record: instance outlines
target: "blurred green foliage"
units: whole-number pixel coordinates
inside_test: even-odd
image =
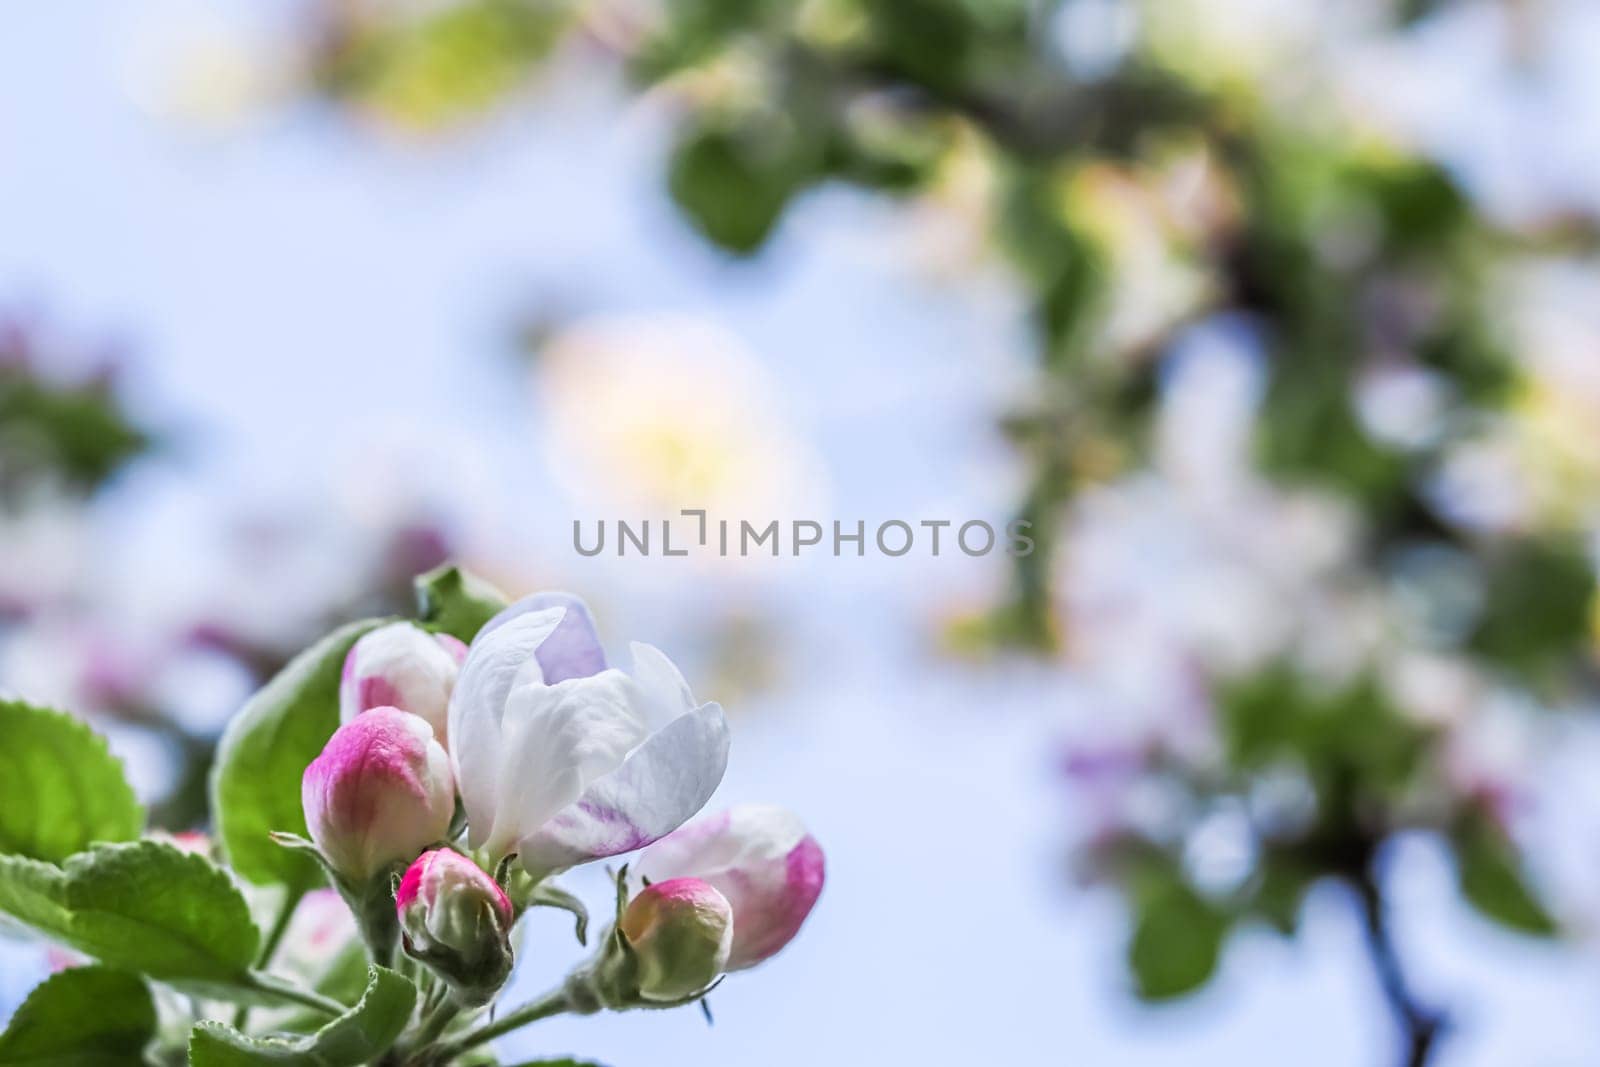
[[[42,481],[84,494],[101,486],[128,462],[151,447],[152,439],[132,421],[104,375],[76,381],[53,379],[39,366],[33,333],[18,323],[0,323],[0,495],[11,500]]]
[[[401,126],[424,129],[470,116],[499,102],[521,85],[530,65],[543,58],[558,37],[565,15],[558,5],[517,0],[474,0],[457,4],[387,8],[368,13],[358,4],[333,9],[321,37],[317,69],[323,90],[360,101]]]

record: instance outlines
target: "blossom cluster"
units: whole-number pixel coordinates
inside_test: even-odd
[[[588,862],[644,850],[619,876],[617,920],[594,958],[574,971],[560,995],[566,1011],[668,1006],[698,1000],[725,975],[771,958],[795,936],[822,891],[824,854],[796,817],[778,808],[745,805],[691,823],[721,782],[729,755],[729,728],[720,705],[697,702],[677,667],[658,648],[634,643],[631,671],[610,667],[587,606],[571,595],[547,592],[518,601],[483,625],[470,645],[407,621],[379,625],[352,644],[338,689],[342,724],[304,772],[301,801],[315,853],[352,909],[375,960],[388,960],[396,947],[423,966],[457,1011],[492,1002],[514,964],[512,929],[527,907],[551,903],[581,911],[582,906],[549,880]]]

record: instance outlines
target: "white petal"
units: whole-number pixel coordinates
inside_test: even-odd
[[[571,679],[553,686],[530,684],[514,690],[507,701],[493,823],[482,829],[483,845],[496,858],[510,852],[519,840],[537,829],[578,798],[590,782],[615,770],[648,732],[632,701],[632,682],[620,671],[608,670],[591,677]]]
[[[518,845],[521,864],[537,876],[595,859],[631,851],[665,836],[699,811],[719,785],[726,768],[730,740],[726,720],[720,707],[712,702],[687,713],[649,737],[614,771],[591,784],[575,802]]]
[[[650,846],[633,866],[636,872],[654,881],[690,876],[704,878],[733,869],[750,867],[780,861],[806,836],[807,830],[799,817],[787,809],[772,805],[744,804],[696,822]]]
[[[639,688],[637,697],[650,724],[656,728],[662,727],[697,707],[690,689],[681,673],[665,654],[653,646],[635,641],[630,646],[633,657],[633,677]]]
[[[341,722],[347,722],[362,712],[378,706],[392,706],[422,717],[430,724],[439,743],[448,748],[447,706],[459,666],[452,654],[432,635],[410,622],[395,622],[370,631],[356,642],[346,659],[340,685]]]
[[[482,633],[487,633],[525,614],[559,608],[567,609],[559,624],[538,649],[537,654],[545,682],[552,684],[572,678],[593,676],[606,668],[605,655],[589,609],[581,598],[565,592],[544,592],[525,597],[500,612],[484,625]]]
[[[451,741],[450,756],[468,818],[471,844],[476,848],[488,834],[493,821],[498,787],[497,778],[504,751],[502,722],[508,695],[515,686],[543,680],[536,654],[538,647],[560,623],[565,609],[553,608],[545,611],[526,613],[480,635],[470,647],[451,696],[448,715],[448,735]]]

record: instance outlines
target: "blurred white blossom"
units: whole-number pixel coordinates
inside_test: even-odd
[[[675,517],[680,508],[704,508],[715,518],[764,522],[776,517],[808,514],[822,489],[817,458],[789,419],[774,382],[738,338],[713,322],[685,316],[661,315],[585,320],[563,329],[541,350],[536,367],[547,455],[553,473],[580,503],[630,518]]]

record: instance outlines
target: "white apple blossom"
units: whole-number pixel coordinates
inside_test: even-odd
[[[577,598],[562,594],[542,594],[523,600],[487,623],[469,648],[448,709],[451,756],[468,822],[469,844],[495,860],[514,853],[535,877],[642,847],[673,831],[705,804],[723,777],[729,749],[728,727],[721,708],[715,703],[696,704],[682,676],[664,654],[649,645],[633,644],[633,672],[609,669],[586,608]]]

